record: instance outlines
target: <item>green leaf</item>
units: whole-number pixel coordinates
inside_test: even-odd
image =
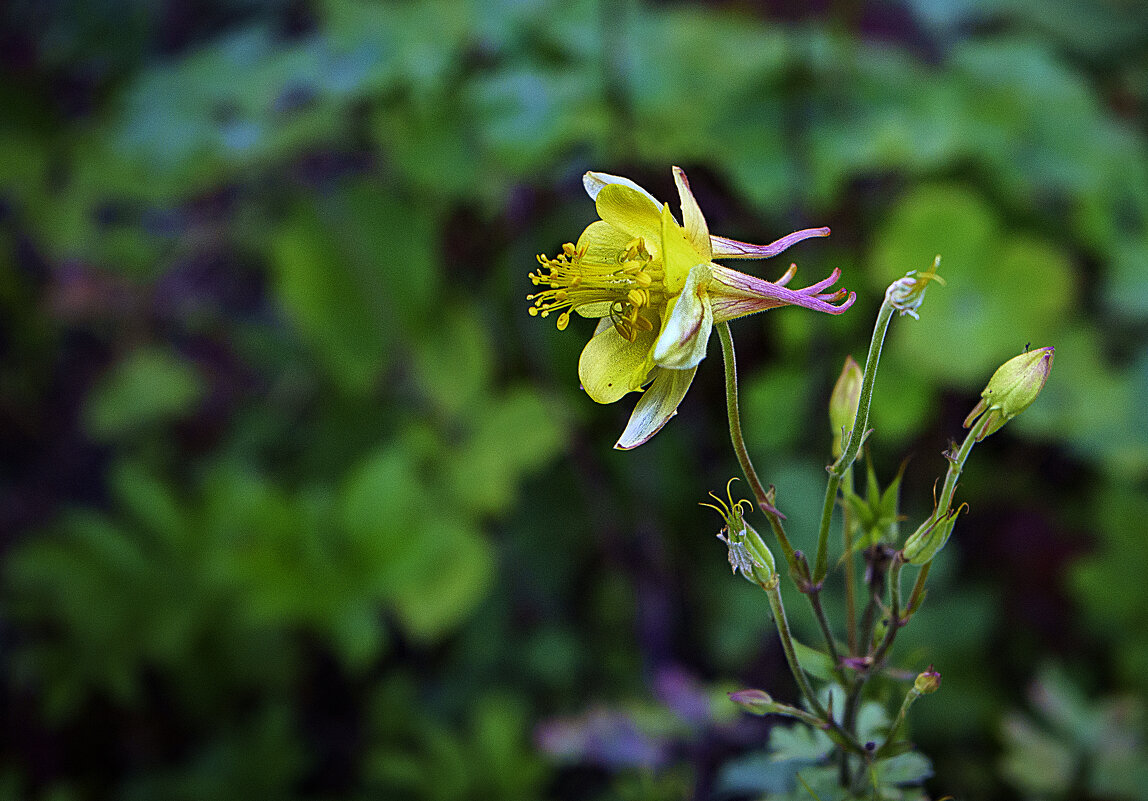
[[[361,253],[349,254],[334,230],[320,221],[314,209],[299,209],[279,231],[271,244],[278,298],[339,387],[348,392],[358,394],[367,392],[388,364],[390,338],[384,311],[384,291],[361,258]]]
[[[388,590],[401,624],[411,636],[424,640],[434,640],[446,634],[464,621],[487,592],[494,578],[494,557],[489,543],[475,530],[462,521],[436,513],[422,521],[422,525],[410,533],[412,540],[411,552],[403,559],[401,576]]]
[[[86,429],[93,437],[103,440],[113,440],[145,432],[150,428],[177,420],[189,414],[199,402],[205,391],[200,375],[194,367],[166,349],[155,347],[143,347],[132,351],[100,378],[86,402],[83,415]]]
[[[380,588],[387,586],[398,562],[411,556],[419,547],[418,536],[425,531],[428,521],[436,506],[407,455],[397,448],[385,447],[362,460],[345,478],[339,500],[339,518],[342,525],[358,548],[366,570],[378,575],[376,581]]]
[[[531,389],[517,388],[471,412],[473,431],[451,455],[444,465],[445,484],[452,496],[463,508],[476,513],[494,513],[504,511],[513,503],[517,486],[524,474],[540,467],[559,451],[565,440],[564,410],[553,400],[544,399]],[[508,442],[514,442],[514,448],[507,448]]]
[[[480,122],[478,130],[483,148],[501,169],[515,175],[526,175],[553,161],[563,149],[584,141],[598,139],[606,129],[607,118],[594,77],[586,72],[593,68],[588,64],[572,64],[562,68],[534,68],[515,66],[477,77],[468,86],[470,95],[466,106]]]
[[[482,413],[479,404],[488,392],[494,366],[494,353],[489,334],[473,308],[461,304],[437,313],[435,325],[425,332],[415,343],[415,365],[421,386],[434,404],[445,414],[452,418],[469,417],[473,422]]]
[[[794,725],[790,726],[777,726],[770,730],[769,749],[773,761],[796,760],[816,762],[826,755],[833,747],[833,743],[823,732],[814,730],[804,725]]]
[[[804,671],[817,678],[828,681],[835,680],[834,663],[829,655],[805,645],[796,640],[792,640],[798,661]]]
[[[879,784],[884,785],[901,785],[918,784],[933,775],[933,768],[928,758],[918,752],[908,752],[876,763],[875,770]]]

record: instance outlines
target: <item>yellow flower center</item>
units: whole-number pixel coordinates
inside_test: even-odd
[[[532,284],[549,288],[526,297],[534,303],[529,309],[530,314],[546,317],[552,312],[560,312],[556,327],[562,331],[568,326],[571,311],[589,307],[587,316],[598,317],[609,316],[618,332],[629,341],[634,341],[640,332],[652,330],[658,318],[658,310],[665,301],[662,270],[657,269],[643,239],[639,236],[610,259],[599,262],[587,259],[587,247],[577,248],[571,243],[563,244],[563,252],[553,259],[539,254],[540,269],[530,274]]]

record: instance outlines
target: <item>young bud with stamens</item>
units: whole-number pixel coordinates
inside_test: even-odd
[[[728,559],[733,573],[741,573],[744,578],[764,588],[774,585],[777,581],[776,566],[773,555],[758,532],[744,520],[744,510],[754,508],[748,500],[733,501],[730,488],[735,478],[731,478],[727,485],[727,500],[723,500],[711,492],[710,496],[716,503],[703,503],[699,504],[713,509],[721,515],[725,524],[717,536],[728,548]]]

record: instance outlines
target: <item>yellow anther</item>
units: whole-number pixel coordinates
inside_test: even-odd
[[[638,310],[654,304],[652,294],[661,292],[661,271],[650,269],[652,258],[641,237],[630,241],[623,250],[586,260],[587,248],[566,243],[559,254],[552,258],[540,254],[537,258],[541,268],[529,275],[533,285],[547,287],[527,298],[532,301],[536,316],[546,317],[551,312],[559,313],[558,328],[563,330],[569,323],[569,312],[587,306],[610,303],[609,315],[619,333],[630,341],[634,340],[639,332],[651,330],[653,324],[639,316]]]

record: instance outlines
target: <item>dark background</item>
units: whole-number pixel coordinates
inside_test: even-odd
[[[898,641],[898,666],[941,671],[943,688],[914,707],[911,732],[937,765],[930,791],[965,798],[1148,798],[1143,703],[1148,694],[1148,495],[1148,8],[1135,0],[661,3],[518,0],[456,2],[12,0],[0,12],[0,798],[42,799],[590,799],[733,798],[770,724],[735,713],[724,691],[754,685],[795,701],[763,595],[728,572],[714,514],[696,505],[735,474],[716,342],[676,418],[649,444],[629,454],[610,450],[634,401],[598,407],[578,390],[576,358],[593,325],[577,318],[565,332],[526,314],[527,272],[596,217],[579,179],[588,168],[631,176],[661,199],[674,198],[670,164],[685,167],[714,233],[765,243],[802,226],[831,225],[834,235],[745,268],[774,279],[795,259],[802,287],[840,266],[859,301],[841,318],[784,309],[736,322],[747,438],[801,548],[812,548],[828,458],[827,394],[847,352],[862,360],[884,286],[940,254],[947,286],[930,288],[920,320],[894,320],[874,400],[871,457],[882,483],[911,455],[902,493],[908,531],[929,512],[944,450],[996,366],[1028,345],[1058,348],[1052,376],[1037,404],[975,450],[956,498],[972,505],[934,569],[926,606]],[[798,597],[789,599],[800,637],[815,642]]]

